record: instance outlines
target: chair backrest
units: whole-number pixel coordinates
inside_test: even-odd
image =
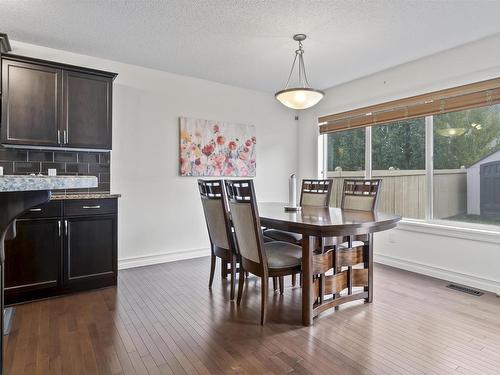
[[[373,211],[377,209],[379,193],[381,187],[382,179],[360,180],[345,179],[344,183],[342,199],[341,208],[346,209],[366,211]]]
[[[328,207],[332,190],[332,180],[318,180],[304,179],[302,182],[301,196],[300,201],[300,206]]]
[[[227,202],[223,182],[222,180],[206,180],[198,179],[198,185],[207,226],[210,239],[212,245],[225,249],[232,249],[231,242],[231,228],[229,215],[227,206]]]
[[[245,270],[261,275],[267,271],[267,259],[263,244],[263,239],[254,188],[252,180],[225,180],[226,191],[233,225],[236,237],[237,246],[239,250]]]

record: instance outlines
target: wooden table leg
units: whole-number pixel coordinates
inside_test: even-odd
[[[302,321],[304,326],[311,326],[313,322],[313,302],[312,298],[313,294],[312,265],[312,254],[315,248],[316,238],[313,236],[305,236],[304,234],[302,241],[302,305]]]
[[[369,233],[368,236],[368,252],[367,259],[365,267],[368,267],[368,287],[364,289],[368,291],[368,296],[365,300],[365,302],[371,303],[373,300],[373,233]]]

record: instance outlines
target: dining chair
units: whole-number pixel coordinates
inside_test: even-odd
[[[287,242],[280,241],[264,242],[252,180],[226,180],[225,183],[236,241],[240,256],[240,270],[237,303],[241,303],[245,280],[242,272],[249,272],[261,278],[261,325],[265,323],[266,319],[268,284],[268,277],[280,277],[300,273],[302,251],[301,247]]]
[[[381,188],[382,180],[380,179],[365,179],[361,180],[351,179],[345,179],[344,181],[341,205],[342,209],[366,211],[374,211],[377,209],[379,200],[379,193]],[[365,242],[358,240],[353,240],[351,237],[353,247],[362,246]],[[345,247],[346,243],[345,241],[338,246]]]
[[[329,205],[333,185],[332,180],[304,179],[302,182],[300,201],[299,206],[328,207]],[[265,236],[266,236],[277,241],[283,241],[298,245],[301,245],[302,238],[301,234],[273,229],[269,229],[264,232]],[[296,275],[292,275],[292,286],[296,286]],[[283,282],[280,278],[280,290]],[[273,284],[277,283],[273,279]]]
[[[206,180],[198,179],[198,186],[211,245],[211,266],[209,280],[209,288],[212,287],[215,271],[217,258],[221,258],[221,275],[225,280],[230,273],[230,299],[233,300],[235,295],[235,275],[237,272],[236,261],[237,263],[237,250],[235,246],[230,218],[224,186],[222,180]]]
[[[332,180],[320,180],[304,179],[302,183],[300,201],[299,206],[328,207],[332,190]],[[284,241],[299,245],[301,244],[302,236],[301,234],[273,229],[268,229],[263,233],[268,237],[278,241]]]
[[[363,269],[368,267],[367,260],[368,245],[366,236],[361,236],[348,236],[344,238],[340,238],[333,242],[333,246],[327,245],[322,254],[315,254],[313,257],[313,274],[318,276],[317,297],[322,303],[325,294],[330,294],[333,285],[333,294],[338,297],[344,285],[348,288],[348,295],[351,295],[354,286],[366,286],[366,281],[363,276],[357,277],[352,277],[356,273],[364,276],[363,272],[353,272],[353,267],[363,263]],[[345,210],[374,211],[377,209],[382,181],[379,179],[362,180],[346,179],[344,182],[342,195],[341,208]],[[344,268],[348,269],[342,282],[337,281],[328,283],[328,277],[324,275],[332,268],[334,276],[342,273]]]

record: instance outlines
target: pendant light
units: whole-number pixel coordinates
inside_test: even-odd
[[[292,38],[299,43],[299,48],[295,51],[295,55],[289,76],[286,85],[284,89],[275,93],[276,99],[286,106],[293,109],[304,109],[309,108],[317,104],[324,96],[324,92],[322,91],[311,88],[308,82],[303,57],[304,51],[302,47],[302,43],[306,38],[306,34],[296,34]],[[289,88],[290,80],[294,71],[298,59],[298,87]]]

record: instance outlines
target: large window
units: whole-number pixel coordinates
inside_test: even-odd
[[[328,167],[328,171],[364,171],[365,167],[365,129],[355,129],[329,134],[327,136],[328,158],[327,163]],[[353,150],[357,150],[357,152],[353,152]]]
[[[434,171],[433,182],[434,197],[433,214],[434,219],[443,219],[476,223],[500,225],[500,104],[433,116]]]
[[[424,219],[426,214],[425,212],[427,196],[425,180],[426,176],[425,169],[425,118],[419,118],[392,123],[372,127],[372,177],[382,179],[382,188],[379,203],[379,209],[386,212],[395,213],[409,218]]]
[[[327,135],[327,165],[328,173],[333,179],[334,183],[330,202],[331,206],[339,206],[341,202],[343,185],[344,178],[363,178],[365,175],[365,155],[366,129],[353,129]]]
[[[350,174],[358,173],[350,177],[365,177],[379,178],[383,180],[379,206],[380,210],[399,214],[407,218],[455,221],[479,224],[500,225],[500,104],[411,119],[353,130],[341,131],[329,134],[325,143],[328,171],[328,176],[339,182],[335,187],[340,188],[340,182]],[[332,199],[332,205],[339,205],[340,199]],[[371,165],[365,166],[365,160],[371,160]]]

